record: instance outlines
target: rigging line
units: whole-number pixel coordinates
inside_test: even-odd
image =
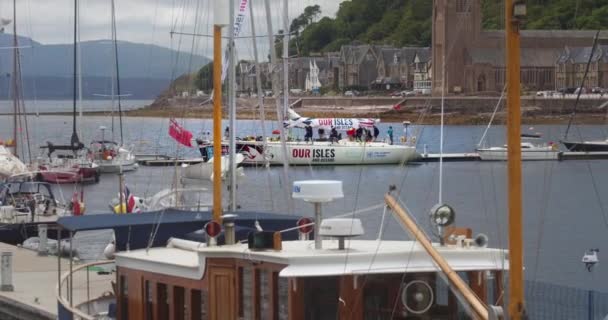
[[[568,139],[568,134],[574,117],[575,117],[578,105],[580,98],[588,73],[590,65],[593,59],[594,54],[597,47],[600,30],[598,30],[594,38],[593,44],[589,58],[586,65],[584,74],[582,80],[581,78],[581,83],[578,89],[578,92],[572,112],[564,135],[564,140]]]
[[[443,203],[443,159],[444,137],[444,116],[445,94],[446,85],[445,81],[446,79],[445,56],[444,54],[442,65],[442,92],[441,101],[440,138],[440,143],[439,166],[439,172],[438,201],[439,205]]]
[[[507,87],[506,84],[505,84],[501,93],[501,95],[495,107],[488,124],[481,137],[477,145],[477,147],[481,147],[482,143],[483,143],[488,132],[499,109],[501,105],[501,103],[504,97],[505,92]]]

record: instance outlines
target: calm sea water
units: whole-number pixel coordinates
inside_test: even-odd
[[[524,226],[526,275],[528,279],[588,289],[608,291],[608,264],[600,262],[590,274],[580,262],[584,251],[590,248],[600,248],[600,260],[608,261],[608,190],[608,161],[596,160],[592,161],[569,161],[525,162],[523,166],[524,188]],[[239,187],[238,202],[242,209],[279,212],[288,212],[289,204],[286,195],[295,179],[337,179],[343,181],[345,198],[323,206],[324,214],[329,217],[365,208],[382,203],[383,195],[391,184],[397,184],[400,198],[423,226],[429,227],[427,212],[438,200],[439,167],[437,162],[400,167],[391,165],[363,166],[294,167],[289,169],[289,182],[283,179],[282,168],[245,168],[246,177]],[[501,162],[461,162],[444,164],[443,181],[443,201],[454,207],[457,213],[457,225],[470,227],[477,233],[485,233],[490,237],[490,246],[507,247],[506,164]],[[124,118],[124,135],[127,144],[132,146],[139,153],[160,153],[177,156],[196,155],[196,151],[180,148],[167,136],[168,120],[155,118]],[[174,168],[141,167],[137,172],[126,173],[126,182],[133,193],[142,196],[149,196],[169,186],[174,177]],[[71,118],[62,116],[29,117],[33,149],[45,141],[67,142],[71,133]],[[118,178],[112,175],[103,175],[100,184],[83,186],[88,213],[108,213],[108,201],[117,196]],[[480,126],[446,126],[445,131],[445,152],[472,152],[486,127]],[[109,238],[108,232],[80,233],[78,246],[85,259],[98,258]],[[439,126],[413,127],[409,129],[417,131],[419,148],[426,144],[429,152],[439,151]],[[81,124],[81,139],[87,142],[97,135],[99,126],[111,127],[112,121],[107,117],[85,117]],[[376,238],[383,211],[376,210],[358,215],[364,222],[367,238]],[[580,126],[571,131],[572,137],[603,138],[607,133],[607,126]],[[524,131],[542,132],[544,141],[558,141],[563,135],[565,126],[534,126]],[[407,237],[405,231],[391,218],[386,221],[385,239],[403,239]],[[261,135],[262,130],[259,121],[238,121],[237,130],[239,134]],[[210,120],[189,119],[184,122],[185,126],[196,134],[212,129]],[[489,131],[487,140],[489,145],[504,145],[504,128],[495,125]],[[299,201],[293,201],[293,215],[313,215],[312,205]],[[57,190],[66,200],[79,186],[63,186]],[[399,134],[403,125],[382,123],[380,127],[383,136],[391,124]],[[10,126],[1,125],[0,137],[7,137],[12,130]],[[268,122],[266,128],[268,132],[277,127],[276,123]],[[10,123],[8,117],[0,117],[0,123]]]

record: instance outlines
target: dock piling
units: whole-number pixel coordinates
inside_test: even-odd
[[[38,255],[41,256],[46,256],[48,253],[48,244],[47,229],[47,225],[45,224],[39,224],[38,227],[39,244],[38,249]]]
[[[12,280],[12,260],[13,252],[6,251],[1,253],[0,264],[1,264],[0,269],[1,280],[0,291],[14,291],[14,288]]]

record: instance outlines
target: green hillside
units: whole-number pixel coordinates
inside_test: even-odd
[[[302,15],[293,21],[290,32],[298,32],[298,36],[290,44],[291,54],[307,55],[312,52],[338,51],[342,45],[358,41],[364,43],[385,44],[397,46],[429,46],[431,42],[431,28],[432,0],[353,0],[342,2],[335,18],[315,19],[321,15],[323,8],[316,6],[307,7]],[[525,29],[608,29],[608,0],[528,0],[528,15],[525,25]],[[483,22],[484,29],[501,29],[503,24],[503,0],[482,0]]]

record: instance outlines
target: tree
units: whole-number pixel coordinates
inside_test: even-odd
[[[209,91],[213,89],[213,61],[204,66],[196,73],[194,81],[195,86],[198,90]]]

